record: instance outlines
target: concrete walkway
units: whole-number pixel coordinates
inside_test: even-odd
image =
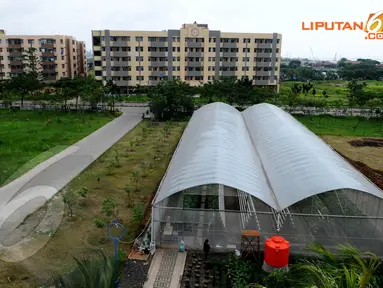
[[[179,288],[181,282],[185,264],[186,260],[187,252],[179,252],[176,250],[170,250],[158,249],[155,254],[150,267],[148,274],[148,279],[142,288]]]
[[[74,178],[140,122],[142,119],[142,114],[148,109],[145,107],[130,107],[126,108],[122,108],[123,115],[115,119],[88,136],[63,151],[40,164],[17,179],[0,189],[0,235],[4,236],[10,233],[24,220],[27,215],[31,214],[70,182]],[[0,250],[3,248],[0,238]]]

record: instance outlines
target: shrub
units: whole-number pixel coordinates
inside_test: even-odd
[[[95,226],[98,228],[104,228],[106,225],[103,221],[97,218],[95,218],[94,221]]]
[[[138,224],[142,222],[144,215],[144,209],[142,205],[135,205],[133,211],[133,218],[136,224]]]

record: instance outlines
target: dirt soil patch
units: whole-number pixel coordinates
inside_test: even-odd
[[[364,139],[356,140],[349,141],[350,144],[355,147],[363,147],[367,146],[372,147],[383,147],[383,139],[371,138],[362,138]]]
[[[359,161],[355,161],[347,157],[338,151],[337,152],[349,162],[358,170],[362,173],[368,178],[376,185],[383,190],[383,171],[376,170],[371,168],[365,164]]]
[[[355,161],[359,161],[365,164],[371,168],[376,170],[383,171],[383,147],[359,146],[357,147],[350,144],[350,142],[355,141],[363,141],[367,137],[333,136],[322,136],[321,138],[328,144],[335,149],[347,157]],[[373,138],[376,139],[383,139],[383,138]]]

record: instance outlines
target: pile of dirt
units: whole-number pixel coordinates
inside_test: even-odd
[[[355,161],[347,157],[338,151],[336,150],[338,154],[339,154],[350,163],[358,170],[362,173],[368,178],[376,185],[383,190],[383,171],[371,168],[365,164],[359,161]]]
[[[355,147],[362,147],[366,146],[371,147],[383,147],[383,139],[368,138],[364,138],[360,140],[355,140],[349,141],[349,144]]]

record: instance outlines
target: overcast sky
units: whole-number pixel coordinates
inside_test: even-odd
[[[301,31],[302,21],[361,21],[366,22],[369,14],[383,10],[383,2],[376,0],[363,1],[337,0],[322,0],[318,1],[296,0],[187,0],[135,0],[69,0],[59,1],[37,0],[0,0],[0,29],[5,29],[8,35],[27,34],[60,34],[73,35],[79,40],[86,41],[88,51],[91,47],[91,30],[105,29],[128,30],[156,30],[179,29],[183,23],[190,23],[194,22],[208,24],[210,29],[219,30],[226,32],[278,32],[283,34],[282,51],[282,56],[301,57],[312,58],[311,47],[315,58],[333,60],[336,52],[338,57],[355,58],[371,58],[378,59],[383,62],[383,40],[364,40],[365,33],[361,31]]]

